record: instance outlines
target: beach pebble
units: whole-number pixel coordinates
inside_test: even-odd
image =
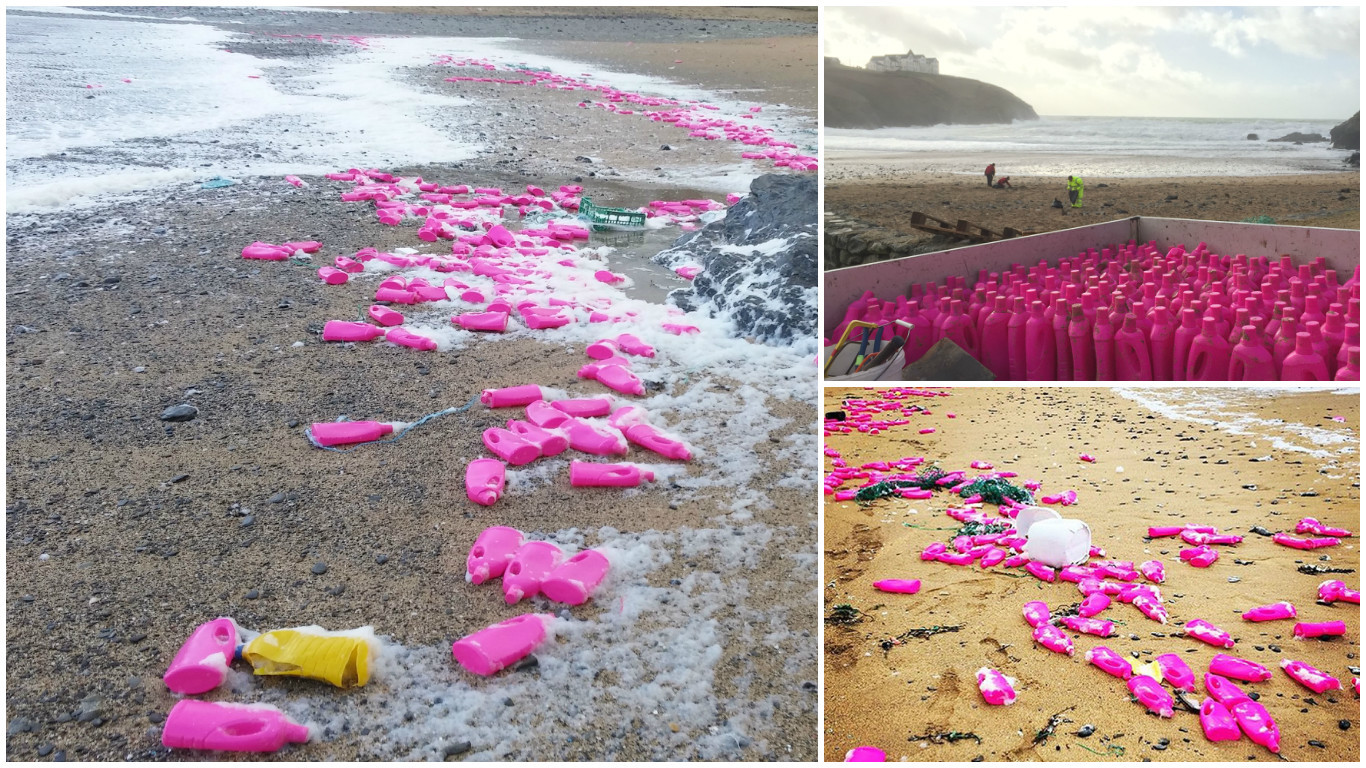
[[[1090,737],[1095,731],[1095,726],[1091,724],[1085,724],[1078,730],[1076,735],[1082,738]]]
[[[1338,721],[1338,725],[1339,729],[1345,731],[1351,729],[1351,723],[1349,720],[1343,719]]]
[[[278,492],[271,496],[268,502],[272,504],[277,504],[282,503],[285,499],[285,494],[282,492]]]
[[[326,573],[328,569],[327,563],[319,562],[312,565],[311,572],[315,575],[322,575]]]
[[[239,527],[248,527],[254,524],[254,515],[247,515],[240,520]]]
[[[45,743],[38,746],[37,753],[40,757],[45,757],[53,752],[56,747],[50,743]]]
[[[388,555],[382,554],[377,554],[374,559],[377,564],[382,565],[386,563],[389,559]]]
[[[199,411],[196,407],[186,404],[180,404],[167,408],[160,416],[161,421],[182,422],[190,421],[195,418]]]
[[[459,741],[446,745],[443,749],[443,758],[449,758],[463,754],[471,749],[471,743],[467,741]]]
[[[259,590],[255,589],[251,589],[244,595],[245,599],[252,600],[258,599],[260,595]]]
[[[132,369],[134,373],[144,373],[147,369],[143,366],[138,366]]]

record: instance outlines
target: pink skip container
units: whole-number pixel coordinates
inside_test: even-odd
[[[538,445],[506,429],[494,427],[484,431],[482,436],[484,444],[489,450],[513,466],[521,466],[535,460],[541,456],[541,450]]]
[[[1235,741],[1241,738],[1241,732],[1233,715],[1224,705],[1210,698],[1206,698],[1200,704],[1199,719],[1203,730],[1208,740],[1215,742],[1220,741]]]
[[[178,701],[167,716],[162,735],[162,745],[171,748],[244,752],[274,752],[287,743],[303,743],[309,740],[309,727],[294,723],[274,707],[262,704],[247,705],[191,700]]]
[[[483,506],[492,506],[501,496],[505,487],[505,469],[502,462],[494,459],[482,458],[471,461],[467,467],[465,477],[467,496],[470,500]]]
[[[469,672],[482,676],[490,676],[527,656],[544,641],[547,635],[547,626],[554,618],[552,614],[524,614],[485,628],[458,640],[452,645],[452,652],[456,661]]]
[[[335,422],[313,423],[310,430],[313,442],[323,446],[370,442],[393,432],[392,424],[370,421],[349,421],[347,422]]]
[[[543,399],[540,387],[532,384],[496,389],[489,389],[483,390],[480,400],[485,406],[493,408],[519,406],[524,406]]]
[[[401,325],[405,319],[401,313],[386,307],[379,305],[371,305],[367,311],[368,316],[381,326],[390,327]]]
[[[323,341],[352,342],[368,341],[386,335],[386,331],[382,328],[363,322],[333,320],[325,323],[322,335]]]
[[[541,456],[548,457],[558,455],[569,448],[569,440],[559,433],[550,431],[528,422],[513,419],[507,422],[507,430],[519,437],[535,445],[539,450]]]
[[[542,583],[541,593],[549,600],[570,605],[579,605],[585,602],[602,581],[610,568],[610,564],[606,557],[596,550],[582,550],[555,568]]]
[[[629,464],[602,464],[572,461],[570,471],[570,478],[572,487],[637,487],[643,480],[654,481],[654,473]]]
[[[873,583],[874,588],[884,592],[904,594],[915,594],[921,589],[921,581],[917,579],[887,579],[878,581]]]
[[[980,692],[988,705],[1009,705],[1014,703],[1016,699],[1016,694],[1009,678],[999,671],[987,667],[983,667],[977,671],[976,675]]]
[[[519,530],[504,526],[493,526],[483,530],[476,539],[467,557],[467,580],[474,584],[479,585],[491,579],[501,577],[524,541],[524,536]]]
[[[563,560],[563,552],[554,544],[544,541],[532,541],[525,544],[519,549],[503,574],[502,585],[506,603],[510,605],[515,604],[524,598],[530,598],[540,594],[542,584],[549,575]]]
[[[177,693],[193,695],[204,693],[222,684],[229,669],[229,664],[235,656],[239,635],[234,619],[223,617],[202,624],[194,630],[181,647],[163,676],[163,680],[169,689]]]

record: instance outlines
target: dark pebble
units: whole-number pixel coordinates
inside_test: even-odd
[[[972,762],[983,762],[984,760],[984,756],[980,755],[973,757],[971,761]]]
[[[290,420],[287,424],[287,428],[297,428],[300,423],[298,420]]]
[[[374,557],[376,564],[382,565],[386,563],[389,559],[388,555],[383,554],[379,554]]]
[[[1267,647],[1272,651],[1276,653],[1282,653],[1281,647],[1277,645],[1272,644]]]
[[[538,658],[534,655],[528,655],[514,664],[511,669],[516,672],[535,668],[539,666]]]
[[[45,757],[53,752],[55,748],[51,743],[45,743],[38,746],[37,753],[40,757]]]
[[[181,422],[189,421],[195,418],[199,412],[197,408],[191,405],[185,404],[180,404],[168,408],[161,414],[160,418],[162,421]]]
[[[1351,729],[1351,723],[1349,720],[1343,719],[1338,721],[1338,725],[1339,729],[1345,731]]]
[[[1254,645],[1255,650],[1260,651],[1264,651],[1266,647],[1259,645]]]
[[[1323,749],[1327,747],[1323,742],[1315,740],[1308,740],[1308,745]]]
[[[1170,740],[1165,737],[1158,739],[1157,744],[1164,747],[1168,746],[1170,744]]]
[[[155,725],[159,725],[164,721],[165,717],[161,712],[150,712],[147,717],[149,722]]]
[[[447,758],[460,755],[471,750],[471,744],[467,741],[460,741],[446,745],[443,750],[443,757]]]
[[[285,499],[285,494],[282,492],[276,492],[268,501],[272,504],[277,504],[282,503]]]
[[[319,562],[312,565],[311,572],[315,575],[322,575],[326,573],[328,569],[327,563]]]
[[[136,643],[140,642],[146,638],[146,633],[135,633],[128,638],[129,643]]]
[[[1161,743],[1153,744],[1153,749],[1159,751],[1164,751],[1168,748],[1166,744]]]
[[[251,589],[245,594],[245,599],[252,600],[258,599],[260,595],[259,590],[255,589]]]
[[[1095,730],[1095,726],[1091,724],[1084,724],[1078,731],[1076,735],[1082,738],[1086,738],[1093,734]]]
[[[254,524],[254,515],[247,515],[240,520],[239,527],[248,527]]]
[[[66,754],[65,750],[59,750],[54,754],[53,759],[54,762],[66,762]]]
[[[512,698],[504,698],[503,703],[505,707],[510,707],[514,706],[514,702]]]
[[[1258,701],[1262,695],[1258,692],[1248,692],[1248,697],[1254,701]]]
[[[190,477],[190,475],[186,473],[183,473],[171,478],[170,482],[174,484],[182,482]]]

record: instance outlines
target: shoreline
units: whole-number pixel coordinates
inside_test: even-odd
[[[1230,653],[1275,668],[1282,657],[1301,659],[1350,684],[1360,628],[1360,609],[1351,604],[1315,605],[1314,590],[1325,579],[1340,578],[1355,586],[1359,573],[1325,576],[1297,574],[1296,563],[1316,563],[1329,551],[1331,567],[1361,568],[1357,538],[1323,552],[1298,552],[1248,532],[1252,525],[1291,531],[1297,518],[1308,515],[1355,531],[1359,523],[1359,445],[1324,457],[1273,446],[1274,425],[1248,435],[1166,417],[1107,388],[953,388],[948,398],[906,398],[933,411],[875,436],[856,433],[825,438],[852,465],[912,455],[957,470],[978,459],[1043,483],[1044,494],[1075,489],[1079,502],[1062,513],[1090,524],[1094,543],[1119,560],[1162,559],[1167,569],[1162,594],[1172,620],[1161,626],[1116,603],[1100,617],[1122,622],[1118,636],[1104,640],[1082,635],[1071,658],[1046,651],[1032,642],[1019,610],[1026,600],[1044,600],[1054,608],[1081,599],[1072,585],[923,561],[917,555],[931,541],[945,541],[955,523],[943,514],[948,498],[938,493],[931,501],[879,500],[866,507],[825,496],[825,615],[844,602],[865,612],[859,624],[826,627],[825,760],[840,760],[847,750],[866,743],[888,751],[888,761],[1007,760],[1090,761],[1092,752],[1121,748],[1123,761],[1277,761],[1277,756],[1244,740],[1216,743],[1205,740],[1195,715],[1178,710],[1173,719],[1154,718],[1130,700],[1123,684],[1086,664],[1083,651],[1101,644],[1146,660],[1159,653],[1180,652],[1199,678],[1216,649],[1173,636],[1183,621],[1202,617],[1231,632],[1239,643]],[[1349,689],[1312,695],[1277,669],[1270,681],[1239,686],[1257,692],[1281,729],[1281,756],[1291,760],[1357,760],[1360,710]],[[1278,419],[1351,435],[1359,442],[1359,396],[1313,393],[1237,397],[1237,406],[1255,419]],[[1246,538],[1204,571],[1176,562],[1176,539],[1143,540],[1147,525],[1211,524]],[[1283,598],[1295,602],[1303,621],[1346,620],[1348,639],[1328,642],[1291,640],[1287,623],[1253,624],[1237,617],[1246,608]],[[1017,679],[1018,700],[1008,708],[984,705],[973,674],[985,664]],[[958,632],[907,640],[885,652],[877,644],[912,627],[962,625]],[[921,578],[924,585],[916,595],[878,594],[870,584],[882,578]],[[982,742],[908,741],[907,736],[951,731],[976,733]],[[839,410],[842,397],[871,397],[865,388],[827,388],[824,409]],[[1067,720],[1042,746],[1032,744],[1032,735],[1059,711]],[[1096,456],[1094,465],[1076,460],[1082,451]],[[1094,725],[1095,735],[1077,736],[1084,724]]]

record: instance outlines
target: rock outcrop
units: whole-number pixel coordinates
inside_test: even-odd
[[[729,208],[724,218],[679,238],[672,248],[653,257],[656,262],[672,267],[695,263],[705,267],[689,288],[671,292],[670,301],[687,311],[702,310],[712,316],[727,315],[735,322],[738,334],[770,344],[787,344],[816,337],[818,293],[817,232],[817,177],[813,175],[769,175],[759,177],[751,185],[750,194]]]
[[[867,129],[945,124],[975,124],[1008,123],[1018,119],[1037,119],[1038,115],[1030,105],[1005,89],[972,79],[942,75],[896,72],[873,72],[857,68],[827,65],[825,69],[825,123],[827,127]]]
[[[1299,132],[1293,132],[1284,136],[1268,140],[1271,142],[1292,142],[1297,144],[1325,142],[1330,140],[1318,133],[1307,134]]]
[[[1360,150],[1359,131],[1360,111],[1347,120],[1331,129],[1330,134],[1333,149]]]

